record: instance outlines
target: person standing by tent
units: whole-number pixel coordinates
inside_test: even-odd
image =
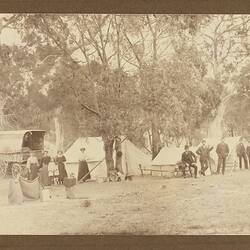
[[[122,174],[123,174],[122,165],[122,151],[121,138],[117,136],[115,138],[115,148],[116,156],[115,167],[116,171],[121,173]]]
[[[45,149],[44,154],[41,160],[40,165],[40,181],[43,186],[49,186],[50,182],[49,184],[49,181],[48,167],[50,160],[51,162],[51,158],[48,154],[48,151],[46,150]]]
[[[210,152],[213,148],[214,147],[208,147],[210,146],[206,145],[206,141],[204,138],[202,141],[202,145],[200,146],[196,152],[196,154],[200,156],[201,172],[202,175],[205,176],[205,173],[209,166]]]
[[[197,159],[195,154],[191,151],[189,150],[189,146],[187,145],[185,145],[185,152],[183,152],[182,157],[182,161],[184,165],[184,168],[187,167],[191,168],[190,167],[194,169],[194,177],[197,178],[197,167],[196,163]],[[183,172],[185,178],[185,168]]]
[[[237,146],[236,147],[236,152],[239,159],[239,168],[242,169],[242,157],[244,161],[245,170],[246,169],[248,169],[248,163],[247,158],[246,151],[245,147],[243,143],[243,138],[241,137]]]
[[[48,165],[48,169],[49,179],[50,183],[54,184],[58,184],[59,176],[59,172],[58,167],[55,163],[55,158],[51,157],[51,160]]]
[[[222,173],[224,176],[226,164],[226,160],[228,156],[229,152],[229,148],[227,143],[226,145],[224,138],[222,136],[221,142],[217,145],[216,152],[218,156],[218,159],[217,172],[215,173],[220,174],[220,171],[222,165]]]
[[[34,152],[31,151],[30,156],[27,160],[27,168],[29,171],[29,180],[33,180],[38,177],[39,164],[38,161],[37,157],[36,157]]]
[[[64,155],[63,156],[63,151],[59,150],[58,149],[57,155],[55,159],[55,163],[58,167],[59,173],[59,184],[63,184],[63,181],[66,176],[67,178],[67,174],[65,166],[66,159]]]
[[[89,171],[87,160],[86,154],[86,150],[85,148],[81,148],[80,150],[81,154],[80,152],[79,162],[78,175],[78,181],[82,181],[84,182],[89,179],[91,178]]]

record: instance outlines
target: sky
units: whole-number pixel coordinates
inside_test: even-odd
[[[21,40],[19,34],[15,30],[7,28],[4,28],[0,34],[0,44],[13,45],[21,45]],[[215,26],[217,21],[215,19],[215,23],[212,23],[202,32],[206,34],[212,35],[214,30],[214,26]],[[79,50],[74,53],[74,56],[76,59],[83,60],[83,56],[80,51],[81,50]],[[1,26],[1,20],[2,18],[11,16],[11,14],[0,14],[0,28]],[[196,38],[196,40],[198,43],[200,39],[201,43],[203,42],[204,37],[200,37],[202,36]],[[129,65],[125,66],[128,67],[129,67]],[[218,16],[220,16],[219,14]],[[167,52],[169,53],[169,51]],[[167,55],[169,56],[169,54]]]
[[[17,44],[21,44],[20,36],[19,35],[15,30],[9,29],[4,29],[1,33],[0,38],[0,42],[1,44],[12,45]]]
[[[4,28],[0,34],[0,42],[1,44],[12,45],[17,44],[21,44],[21,40],[19,35],[15,30],[7,28]],[[2,18],[7,18],[11,16],[11,14],[0,14],[0,24],[1,22]]]

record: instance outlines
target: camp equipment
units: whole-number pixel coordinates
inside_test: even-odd
[[[49,188],[44,188],[40,190],[40,200],[43,202],[50,201],[52,197],[51,194],[51,192]]]

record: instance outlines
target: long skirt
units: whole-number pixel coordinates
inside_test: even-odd
[[[81,161],[79,162],[78,175],[78,181],[82,179],[82,181],[85,181],[91,178],[89,171],[88,165],[86,161]]]
[[[37,178],[38,176],[38,165],[36,164],[31,164],[30,167],[30,171],[29,180],[33,180]]]
[[[67,173],[65,167],[66,166],[62,163],[60,163],[58,164],[59,176],[59,183],[62,184],[65,177],[67,177]]]
[[[40,170],[40,181],[42,186],[49,186],[50,184],[48,170],[48,166],[47,164],[43,164],[42,168]]]

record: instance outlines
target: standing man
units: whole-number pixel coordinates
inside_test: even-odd
[[[241,170],[242,168],[242,159],[243,157],[245,169],[248,169],[248,163],[247,158],[246,151],[245,147],[243,143],[243,138],[241,137],[239,141],[239,143],[236,148],[236,152],[239,159],[239,166]]]
[[[115,150],[116,154],[115,163],[115,167],[116,171],[121,172],[119,173],[123,173],[122,164],[122,147],[121,145],[122,141],[120,137],[118,136],[116,136],[115,139]]]
[[[190,167],[188,168],[192,167],[194,170],[194,177],[197,178],[197,168],[196,163],[197,159],[195,154],[191,151],[190,152],[189,147],[187,144],[185,147],[185,152],[183,152],[182,157],[182,161],[184,165],[184,169],[183,173],[185,178],[185,167]]]
[[[196,154],[200,156],[201,172],[202,175],[205,176],[205,172],[208,168],[209,167],[210,151],[214,148],[212,147],[208,147],[210,146],[206,145],[206,141],[204,138],[202,141],[202,145],[200,146],[196,152]]]
[[[218,156],[218,163],[217,170],[217,174],[220,174],[221,165],[222,167],[222,173],[224,176],[226,164],[226,159],[228,156],[229,152],[229,148],[227,144],[225,142],[223,137],[222,136],[221,142],[217,145],[216,152]]]
[[[246,153],[248,157],[249,165],[250,167],[250,144],[248,141],[248,144],[246,148]]]

